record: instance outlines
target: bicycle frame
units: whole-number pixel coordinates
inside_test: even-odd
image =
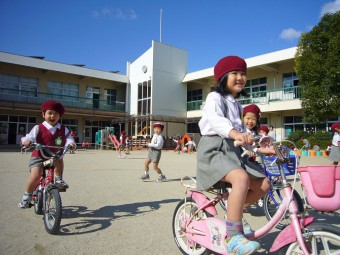
[[[270,250],[271,253],[291,243],[298,241],[300,247],[304,254],[310,254],[305,244],[301,230],[303,228],[313,222],[313,217],[300,218],[297,202],[293,198],[293,188],[287,181],[285,172],[282,166],[287,161],[278,148],[274,146],[277,156],[276,162],[279,166],[279,169],[282,180],[282,189],[284,197],[277,211],[270,221],[265,224],[264,226],[247,237],[251,240],[264,236],[266,234],[278,224],[283,216],[289,209],[291,224],[278,234]],[[224,242],[219,242],[220,237],[224,240],[227,236],[225,222],[214,217],[210,217],[198,220],[194,220],[195,218],[200,212],[205,211],[214,216],[218,214],[217,213],[215,206],[223,197],[227,197],[227,191],[224,191],[222,195],[217,193],[217,197],[210,199],[200,191],[190,190],[186,193],[188,193],[196,203],[198,207],[191,217],[188,219],[184,219],[183,234],[187,239],[220,254],[227,254],[226,246]]]

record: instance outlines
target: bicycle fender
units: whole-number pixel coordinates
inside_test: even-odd
[[[188,190],[188,195],[192,197],[195,202],[196,202],[199,207],[203,206],[205,204],[211,200],[205,195],[202,192],[191,190],[189,192]],[[212,205],[210,205],[203,209],[212,215],[214,216],[218,214],[216,208]]]
[[[290,224],[290,225],[283,229],[276,238],[270,250],[270,252],[274,252],[289,244],[293,243],[297,241],[297,238],[295,233],[293,224]],[[312,217],[306,217],[304,221],[304,226],[302,226],[301,220],[300,223],[301,228],[302,228],[311,224],[314,220],[314,218]]]

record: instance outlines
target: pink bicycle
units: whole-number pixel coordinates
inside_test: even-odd
[[[183,177],[181,182],[186,189],[186,196],[177,206],[174,212],[172,225],[174,238],[178,247],[183,254],[191,254],[195,255],[215,253],[220,254],[227,254],[225,241],[226,235],[225,221],[214,217],[218,214],[215,207],[222,199],[228,199],[228,189],[225,187],[226,183],[221,182],[205,192],[216,195],[211,199],[202,192],[196,190],[195,180],[189,177],[192,183],[185,183],[188,177]],[[294,189],[287,181],[285,172],[281,166],[289,160],[284,157],[277,145],[273,144],[277,157],[276,162],[279,166],[281,178],[283,199],[277,211],[270,221],[264,226],[247,237],[252,240],[262,237],[275,227],[288,210],[290,217],[291,224],[279,232],[269,252],[277,252],[282,255],[305,254],[313,254],[340,255],[340,228],[330,224],[317,223],[313,223],[314,218],[307,216],[300,212],[297,204],[293,196]],[[301,167],[297,170],[301,173],[301,180],[306,190],[308,201],[316,209],[331,211],[340,210],[340,166],[309,166],[307,167]],[[266,143],[271,145],[270,138],[264,137],[259,140],[258,144]],[[317,172],[322,173],[322,179],[327,183],[321,186]],[[220,189],[224,191],[221,195]]]

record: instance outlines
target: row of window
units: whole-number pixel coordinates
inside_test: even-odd
[[[0,73],[0,89],[7,89],[5,93],[12,94],[17,94],[19,90],[19,95],[25,95],[33,97],[37,97],[38,90],[39,86],[39,80],[36,78],[21,77],[21,76],[5,74]],[[47,93],[50,94],[51,99],[71,101],[79,101],[79,85],[77,84],[55,81],[48,81],[47,86]],[[114,105],[117,100],[117,90],[113,89],[104,89],[104,97],[106,101],[107,105]],[[95,100],[99,100],[100,88],[92,86],[87,86],[86,91],[86,98]]]
[[[253,96],[260,97],[266,96],[265,93],[267,89],[267,77],[262,77],[260,78],[252,79],[247,81],[245,88],[245,90],[249,95],[252,94]],[[289,88],[293,87],[298,86],[298,77],[295,72],[289,72],[291,73],[287,73],[283,74],[283,85],[284,91]],[[202,100],[202,89],[197,89],[199,90],[195,90],[187,91],[187,102],[198,101]]]

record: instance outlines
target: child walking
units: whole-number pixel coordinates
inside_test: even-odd
[[[61,103],[52,100],[48,100],[42,104],[42,115],[45,120],[44,122],[33,127],[29,134],[22,138],[22,145],[27,147],[32,143],[38,143],[43,145],[56,146],[65,146],[70,145],[72,151],[75,149],[76,145],[73,138],[70,134],[69,130],[58,122],[63,115],[65,110]],[[28,207],[32,197],[32,193],[36,184],[40,178],[43,171],[43,162],[46,160],[38,150],[34,150],[29,162],[30,174],[26,186],[26,190],[21,201],[18,205],[19,208],[26,208]],[[55,174],[55,185],[60,189],[65,189],[69,188],[68,184],[62,179],[64,165],[62,158],[54,162]],[[55,150],[51,149],[49,150],[53,151]]]
[[[237,254],[250,254],[259,249],[260,245],[258,242],[249,240],[244,236],[242,224],[242,216],[245,207],[256,202],[267,193],[270,187],[269,181],[262,172],[260,166],[249,161],[241,157],[241,148],[234,146],[234,141],[240,141],[245,145],[252,145],[253,141],[251,136],[245,132],[244,126],[241,119],[242,113],[242,106],[235,100],[239,95],[245,93],[243,90],[246,84],[247,78],[246,74],[247,68],[246,62],[242,58],[235,56],[228,56],[221,59],[216,65],[214,69],[214,75],[217,83],[216,90],[208,94],[199,125],[202,137],[198,146],[197,155],[197,190],[205,190],[211,187],[217,182],[222,181],[232,184],[232,190],[229,196],[228,201],[227,219],[226,221],[227,235],[226,244],[228,253]]]
[[[158,173],[158,177],[157,182],[162,182],[166,181],[166,177],[163,174],[161,170],[158,166],[161,156],[161,150],[163,146],[164,140],[161,134],[164,128],[164,124],[158,122],[154,124],[153,123],[153,127],[154,133],[151,141],[148,145],[149,149],[148,156],[145,162],[145,172],[141,178],[142,180],[146,180],[150,179],[149,172],[149,165],[152,161],[154,170]]]
[[[338,165],[338,163],[340,160],[340,122],[338,122],[332,124],[331,128],[334,133],[332,141],[332,146],[328,157],[329,159],[329,160],[333,161],[333,165]]]

